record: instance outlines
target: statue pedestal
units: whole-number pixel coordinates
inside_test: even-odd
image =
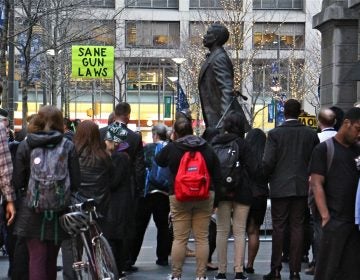
[[[321,106],[330,106],[334,105],[346,110],[352,107],[356,101],[357,91],[357,82],[350,80],[346,77],[351,69],[358,59],[358,26],[359,14],[354,10],[348,8],[347,1],[329,1],[333,4],[327,6],[323,2],[323,8],[321,12],[313,17],[313,27],[319,30],[322,35],[321,51],[322,59],[320,98]]]

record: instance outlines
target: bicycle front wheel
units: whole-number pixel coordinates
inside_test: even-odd
[[[101,279],[118,280],[119,276],[115,260],[110,246],[108,242],[104,236],[102,235],[101,235],[96,239],[94,249],[95,247],[95,261],[96,271],[99,278],[97,279]]]

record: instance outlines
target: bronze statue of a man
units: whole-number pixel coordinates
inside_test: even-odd
[[[234,110],[244,114],[242,109],[236,98],[232,103],[234,92],[234,74],[233,65],[223,46],[229,38],[229,31],[224,25],[217,23],[213,23],[208,29],[203,38],[203,44],[210,52],[201,68],[198,81],[199,93],[203,116],[206,127],[216,127],[221,119],[231,102],[231,105],[227,113]],[[223,126],[220,123],[219,127]]]

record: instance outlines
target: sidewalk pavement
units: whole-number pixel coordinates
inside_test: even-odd
[[[155,248],[149,244],[144,244],[140,254],[139,259],[135,266],[139,268],[138,272],[130,274],[128,277],[129,280],[149,280],[166,279],[166,277],[171,271],[171,267],[162,267],[155,264],[156,259],[155,252]],[[271,241],[261,241],[259,252],[254,263],[255,274],[248,274],[249,280],[262,280],[262,276],[270,271]],[[187,257],[183,269],[183,273],[182,280],[195,280],[195,257]],[[233,242],[229,242],[228,253],[228,271],[227,275],[228,279],[232,280],[234,276],[233,270]],[[283,279],[289,279],[289,269],[287,263],[283,263],[283,268],[281,274]],[[302,271],[300,275],[302,280],[312,280],[314,276],[305,275],[303,270],[309,266],[303,262],[302,267]],[[211,271],[206,275],[210,280],[214,279],[217,271]],[[213,263],[216,263],[216,250],[213,256]],[[193,249],[195,244],[189,242],[189,247]]]
[[[145,236],[144,241],[137,263],[135,264],[139,271],[128,275],[128,280],[165,280],[171,272],[170,266],[166,267],[159,266],[155,264],[156,258],[156,230],[154,224],[150,223],[149,227]],[[255,274],[248,274],[249,280],[261,280],[263,275],[268,273],[270,270],[271,244],[271,240],[267,237],[266,239],[262,238],[259,251],[254,264]],[[195,280],[195,257],[187,257],[183,269],[183,275],[182,280]],[[233,242],[229,240],[228,255],[228,279],[233,280]],[[0,280],[10,279],[6,277],[8,266],[8,258],[0,254]],[[304,275],[304,269],[307,268],[307,264],[302,264],[301,280],[312,280],[313,276]],[[288,279],[289,273],[288,264],[284,263],[282,273],[282,279]],[[212,271],[207,274],[209,280],[212,280],[216,274],[216,271]],[[194,249],[195,245],[194,242],[189,242],[189,247]],[[62,265],[61,255],[59,253],[58,265]],[[63,279],[62,272],[58,272],[58,279]],[[213,256],[213,263],[216,263],[216,250]]]

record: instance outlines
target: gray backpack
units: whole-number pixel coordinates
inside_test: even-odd
[[[71,192],[70,187],[70,181],[68,161],[68,156],[71,146],[70,141],[65,138],[63,138],[61,142],[55,146],[37,147],[32,150],[30,156],[30,175],[27,192],[26,203],[28,207],[32,208],[37,212],[41,212],[52,211],[57,212],[65,209],[69,205]]]

